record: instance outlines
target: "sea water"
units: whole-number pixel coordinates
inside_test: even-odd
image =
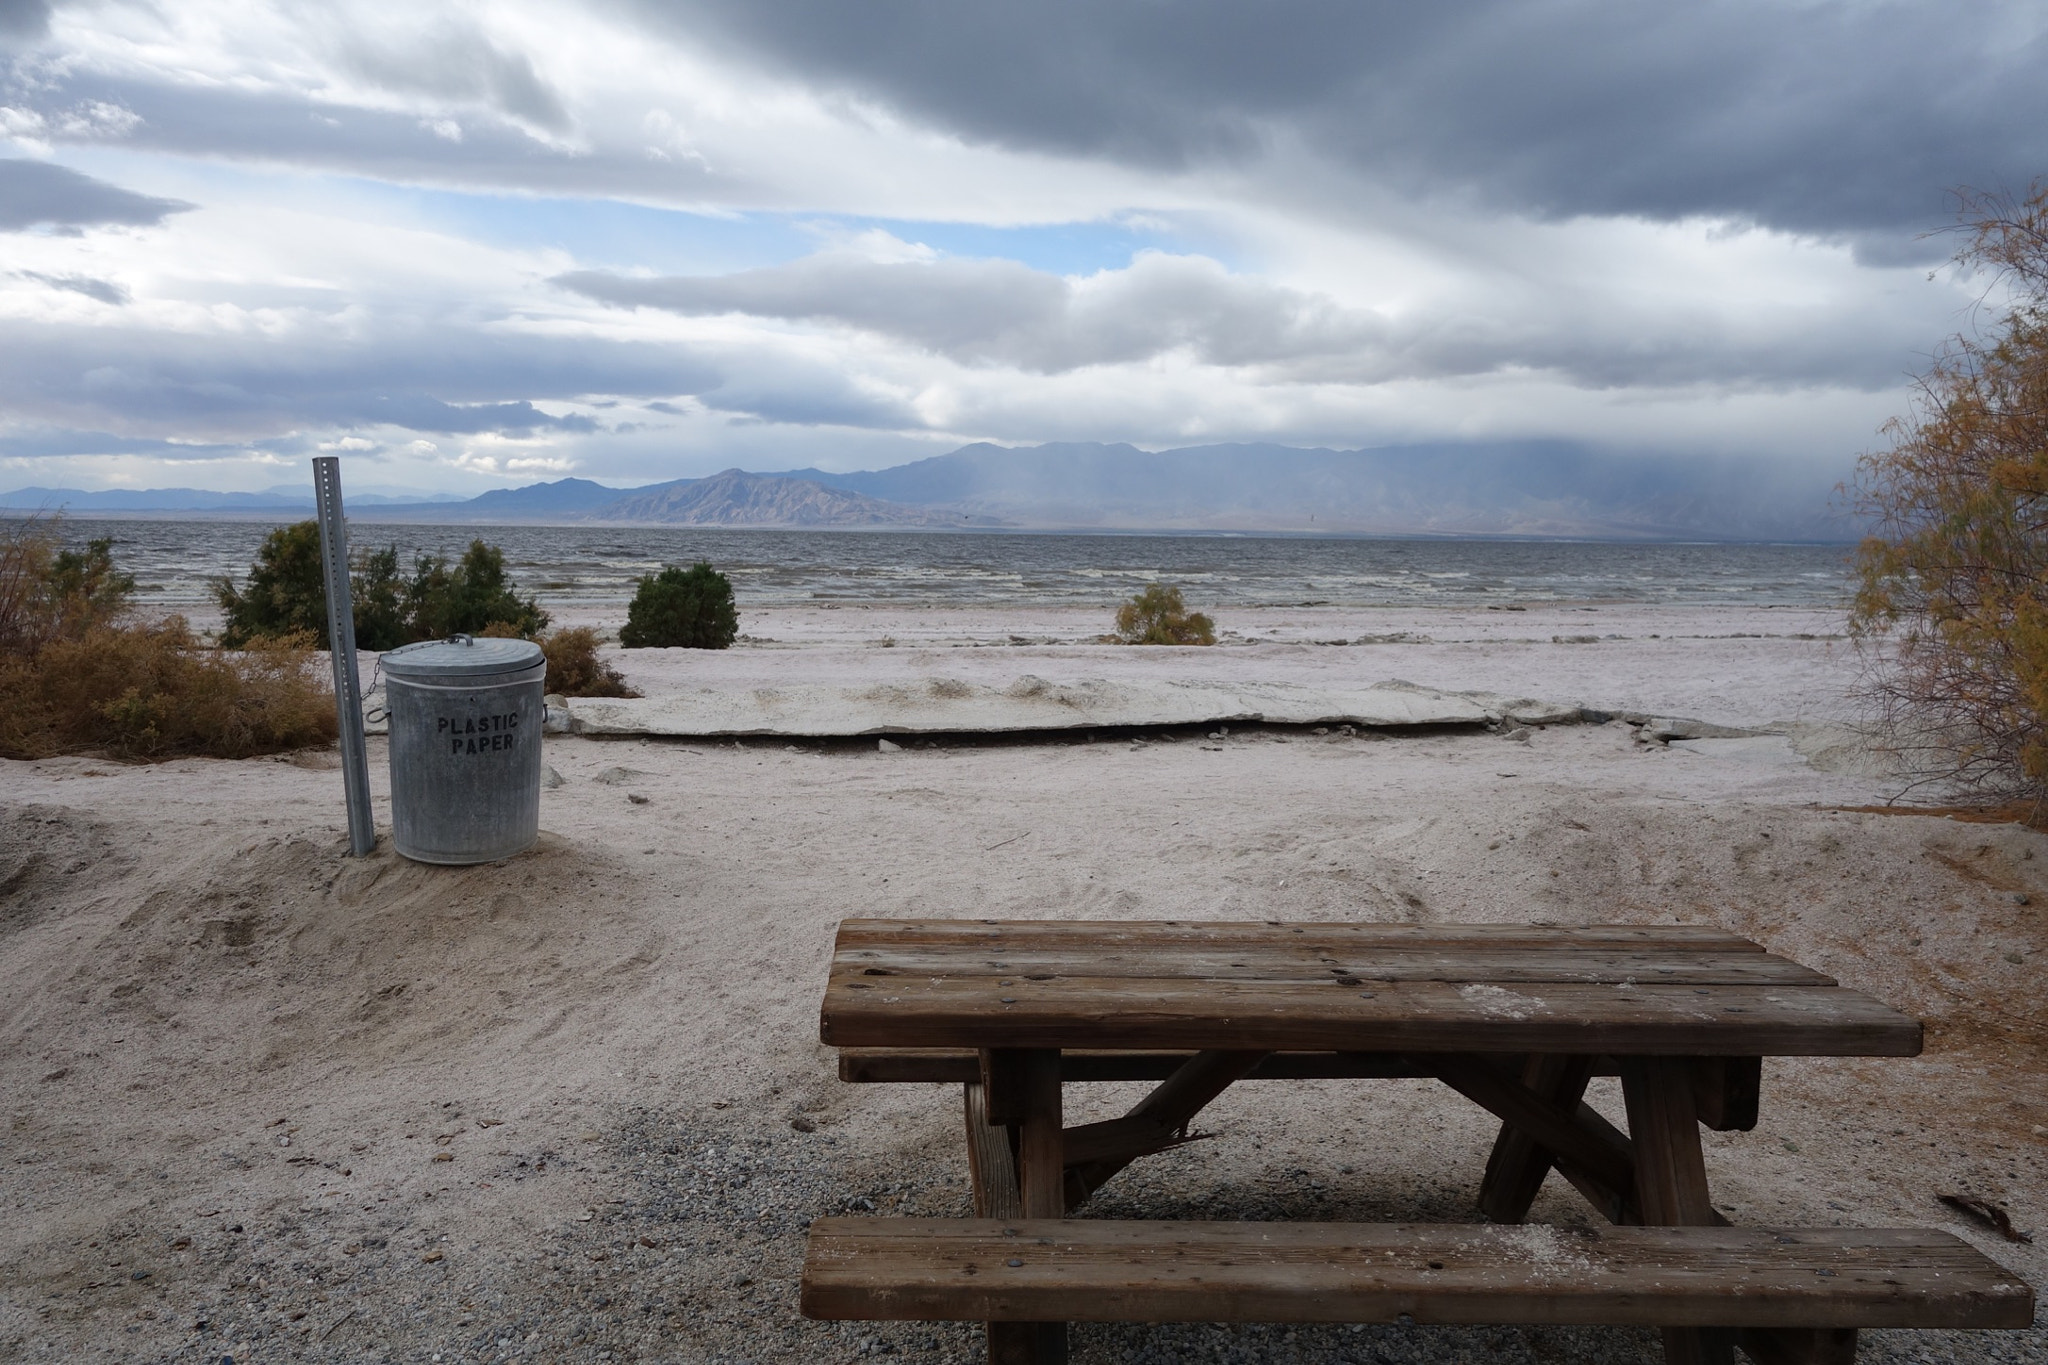
[[[1445,606],[1557,602],[1839,607],[1847,600],[1850,550],[1843,546],[1199,535],[1063,534],[588,526],[430,526],[357,522],[349,531],[355,548],[396,545],[404,567],[421,552],[455,558],[477,537],[499,547],[518,589],[548,606],[621,607],[642,575],[704,559],[731,577],[741,608],[860,603],[902,606],[1107,606],[1156,581],[1180,585],[1192,607],[1328,606]],[[244,577],[270,524],[252,521],[75,519],[60,524],[67,541],[109,535],[118,563],[140,580],[139,603],[156,610],[206,612],[214,607],[213,579]]]

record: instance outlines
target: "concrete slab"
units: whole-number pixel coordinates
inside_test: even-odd
[[[1060,684],[1028,673],[1002,688],[942,678],[864,686],[797,685],[746,689],[702,688],[637,699],[569,699],[568,730],[594,735],[851,737],[890,734],[989,733],[1098,728],[1188,726],[1225,724],[1352,725],[1380,728],[1484,724],[1506,716],[1524,724],[1560,723],[1578,717],[1576,708],[1482,694],[1452,694],[1400,683],[1337,689],[1275,683],[1106,680],[1093,678]]]

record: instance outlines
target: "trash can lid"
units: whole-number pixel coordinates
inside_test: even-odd
[[[386,673],[409,678],[461,678],[514,672],[543,663],[544,654],[539,645],[529,640],[459,635],[446,640],[424,641],[404,646],[381,655],[380,666]]]

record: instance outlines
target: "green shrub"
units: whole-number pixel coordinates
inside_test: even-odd
[[[416,555],[410,580],[401,575],[396,547],[360,550],[351,556],[351,599],[358,648],[379,652],[419,640],[442,638],[458,633],[479,634],[493,624],[509,624],[517,635],[529,638],[547,627],[549,617],[532,598],[519,599],[506,578],[502,551],[477,538],[453,566],[442,556]],[[241,647],[254,640],[307,633],[324,642],[328,627],[317,522],[307,521],[273,530],[264,540],[243,589],[224,576],[214,586],[225,619],[219,642],[228,647]]]
[[[657,575],[641,577],[629,608],[627,622],[619,635],[624,648],[665,647],[720,649],[729,647],[737,636],[738,616],[729,579],[702,560],[687,570],[668,565]]]
[[[1188,612],[1181,592],[1177,587],[1154,584],[1129,599],[1117,611],[1114,638],[1121,643],[1135,645],[1215,645],[1214,622],[1205,614]]]
[[[412,639],[440,639],[459,633],[478,634],[495,624],[511,625],[520,637],[531,638],[547,627],[550,617],[532,598],[519,599],[506,578],[502,551],[476,538],[453,567],[439,557],[423,556],[416,560],[415,577],[407,592]]]
[[[232,579],[224,576],[215,581],[215,594],[225,619],[219,642],[226,647],[239,648],[252,640],[306,634],[326,642],[328,631],[318,525],[310,520],[272,530],[263,541],[244,588],[237,589]]]

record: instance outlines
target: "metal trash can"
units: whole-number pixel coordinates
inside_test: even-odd
[[[381,656],[389,716],[389,762],[394,847],[407,858],[434,864],[476,864],[510,857],[537,841],[542,754],[544,655],[532,641],[462,636],[407,645]]]

